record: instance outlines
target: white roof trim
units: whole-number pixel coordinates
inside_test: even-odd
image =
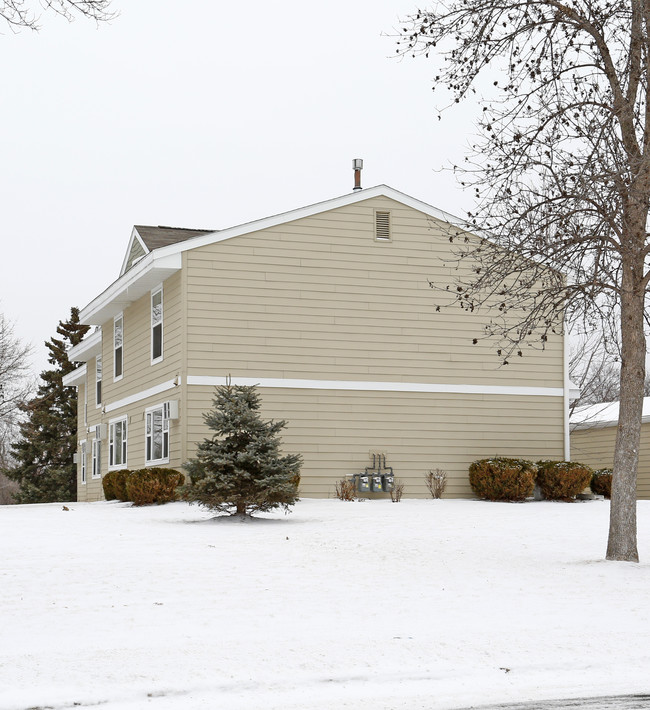
[[[166,248],[154,250],[140,260],[130,269],[85,307],[80,311],[80,322],[89,325],[100,325],[116,315],[176,272],[180,270],[182,265],[182,256],[179,250],[170,253]]]
[[[125,255],[120,272],[120,277],[127,271],[128,267],[128,259],[131,252],[134,241],[138,241],[147,255],[151,251],[149,250],[137,231],[135,225],[132,230],[132,234],[127,247]]]
[[[77,386],[85,382],[87,370],[87,366],[84,364],[73,371],[63,376],[62,382],[65,387],[72,386]]]
[[[86,362],[97,355],[101,353],[102,341],[102,334],[101,330],[97,330],[84,338],[83,340],[68,351],[68,358],[74,362]]]
[[[324,212],[378,197],[387,197],[428,215],[434,218],[448,223],[470,232],[470,225],[460,219],[433,206],[409,196],[386,185],[380,185],[360,190],[335,198],[222,230],[193,238],[155,250],[157,252],[168,254],[180,252],[224,241],[241,235],[263,230],[271,227],[305,218]]]

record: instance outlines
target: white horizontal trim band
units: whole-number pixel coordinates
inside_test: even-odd
[[[473,394],[533,396],[544,396],[559,397],[564,395],[563,388],[475,385],[371,381],[340,381],[301,379],[283,378],[265,378],[231,377],[232,384],[245,385],[256,385],[263,388],[280,388],[336,390],[415,392],[430,393]],[[187,385],[219,386],[225,384],[227,378],[212,376],[200,376],[192,375],[187,377]]]
[[[105,411],[107,413],[150,397],[175,388],[177,384],[175,380],[169,380],[137,393],[115,401],[105,405]]]

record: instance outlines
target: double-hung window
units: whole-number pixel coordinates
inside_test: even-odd
[[[123,343],[124,339],[123,322],[123,314],[120,314],[114,318],[114,380],[118,380],[122,378],[123,374]]]
[[[147,464],[158,463],[169,463],[169,416],[168,403],[146,410],[146,424],[145,433],[146,437],[145,446],[145,459]]]
[[[81,484],[86,484],[86,476],[87,454],[87,443],[85,439],[80,442],[80,454],[81,458],[80,469],[80,480]]]
[[[96,396],[96,407],[101,406],[102,402],[102,355],[98,354],[96,357],[95,380]]]
[[[163,296],[162,285],[151,292],[151,360],[152,364],[159,362],[163,359]]]
[[[109,422],[109,468],[125,468],[127,461],[127,419],[126,417]]]
[[[96,437],[92,442],[92,477],[97,478],[101,477],[101,440]]]

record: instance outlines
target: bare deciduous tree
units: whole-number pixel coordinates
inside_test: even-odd
[[[13,29],[28,28],[34,30],[39,30],[40,11],[52,11],[71,22],[76,16],[83,16],[98,22],[111,20],[116,16],[110,9],[111,0],[41,0],[40,4],[27,0],[0,0],[0,17]]]
[[[483,92],[478,139],[460,172],[461,180],[474,188],[478,206],[469,221],[484,237],[475,242],[459,233],[449,237],[459,245],[459,257],[479,264],[469,278],[464,275],[452,288],[463,308],[487,310],[485,335],[500,337],[505,360],[529,341],[543,347],[562,314],[571,321],[582,319],[585,333],[597,328],[614,332],[621,343],[620,414],[616,443],[607,559],[638,561],[636,538],[636,484],[646,353],[644,306],[648,289],[650,242],[647,231],[650,200],[650,110],[648,75],[650,60],[650,0],[514,0],[450,0],[436,4],[435,10],[418,12],[404,23],[398,53],[434,57],[440,69],[435,83],[446,87],[458,103],[474,91]]]

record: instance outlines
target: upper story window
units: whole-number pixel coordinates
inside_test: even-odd
[[[97,407],[101,406],[102,400],[102,355],[98,354],[96,357],[95,379],[96,395],[96,405]]]
[[[127,458],[127,419],[125,417],[109,423],[109,468],[122,468],[126,466]]]
[[[151,292],[151,360],[153,364],[162,360],[163,356],[163,295],[162,286]]]
[[[114,380],[118,380],[122,378],[123,374],[123,314],[120,314],[114,318]]]

